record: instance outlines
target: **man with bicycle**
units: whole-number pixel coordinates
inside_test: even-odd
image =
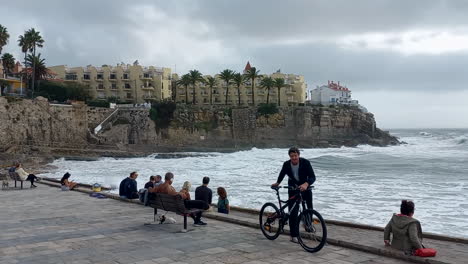
[[[287,174],[289,176],[288,185],[290,188],[288,192],[290,198],[295,195],[300,191],[302,192],[302,196],[306,203],[308,208],[312,208],[312,195],[311,190],[307,188],[314,183],[316,178],[311,163],[307,159],[301,158],[299,149],[295,147],[291,147],[288,152],[290,159],[284,162],[284,163],[278,177],[277,182],[273,183],[272,187],[278,186]],[[299,206],[297,206],[291,211],[294,201],[288,205],[290,212],[289,224],[290,228],[291,242],[298,243],[299,229],[297,223]]]

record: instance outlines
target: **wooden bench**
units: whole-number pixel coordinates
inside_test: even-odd
[[[15,188],[17,188],[17,181],[21,182],[20,183],[21,189],[23,189],[23,181],[16,172],[9,172],[9,175],[12,180],[14,180],[15,184]]]
[[[184,226],[182,232],[187,232],[187,216],[197,212],[204,211],[200,209],[188,209],[186,208],[183,200],[180,195],[173,195],[158,193],[150,193],[148,196],[148,206],[154,208],[154,221],[156,221],[157,208],[163,210],[173,212],[184,217]]]

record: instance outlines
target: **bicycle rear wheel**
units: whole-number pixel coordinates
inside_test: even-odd
[[[325,222],[320,214],[316,211],[311,209],[307,209],[301,213],[299,217],[300,221],[298,221],[299,227],[299,232],[298,241],[301,246],[307,251],[312,253],[320,251],[326,243],[327,231]]]
[[[266,203],[261,207],[259,218],[261,231],[267,239],[272,240],[276,239],[279,235],[281,230],[281,216],[280,212],[278,208],[275,204],[271,203]]]

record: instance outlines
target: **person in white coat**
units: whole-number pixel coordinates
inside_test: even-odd
[[[34,188],[38,186],[34,185],[34,181],[37,181],[38,179],[34,174],[30,174],[25,171],[22,167],[21,163],[18,163],[15,171],[18,175],[22,181],[30,181],[31,183],[31,184],[30,188]]]

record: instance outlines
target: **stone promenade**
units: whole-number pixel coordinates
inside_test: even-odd
[[[406,262],[353,250],[328,245],[320,252],[313,254],[305,252],[299,245],[289,242],[287,236],[280,236],[276,241],[269,241],[263,237],[260,230],[207,218],[208,226],[202,227],[189,226],[190,232],[180,233],[182,226],[182,219],[172,214],[177,220],[177,224],[147,225],[143,223],[152,221],[152,209],[136,204],[110,199],[99,199],[90,197],[86,194],[77,192],[63,192],[56,188],[40,184],[37,189],[11,190],[0,190],[0,263],[185,263],[333,263],[337,264],[360,263],[406,263]]]

